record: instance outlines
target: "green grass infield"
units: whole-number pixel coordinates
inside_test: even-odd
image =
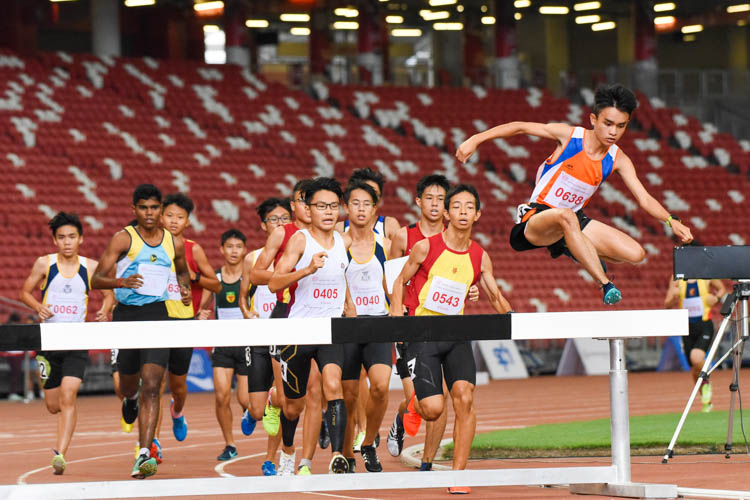
[[[501,430],[477,434],[473,440],[471,458],[543,457],[578,456],[609,456],[611,452],[610,419],[599,419],[587,421],[539,425],[518,429]],[[724,453],[728,427],[728,411],[715,411],[708,413],[690,413],[675,445],[675,454],[701,453]],[[665,452],[682,414],[669,413],[653,415],[630,417],[631,455],[660,455]],[[735,409],[735,419],[733,437],[733,452],[745,452],[745,441],[742,434],[739,411]],[[750,410],[743,411],[745,434],[750,442]],[[443,448],[444,454],[451,456],[453,447],[452,443]]]

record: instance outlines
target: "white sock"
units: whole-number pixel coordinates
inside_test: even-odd
[[[141,455],[145,455],[148,457],[150,457],[150,450],[147,448],[140,448],[139,452],[139,456]]]

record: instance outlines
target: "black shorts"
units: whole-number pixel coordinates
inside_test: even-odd
[[[714,334],[714,326],[712,320],[705,320],[707,321],[689,322],[689,333],[687,337],[683,337],[683,347],[685,355],[689,360],[691,349],[698,349],[708,353]]]
[[[270,351],[269,347],[261,346],[254,346],[247,348],[250,350],[247,367],[248,383],[248,393],[267,392],[272,387],[274,377]]]
[[[43,351],[38,354],[37,358],[42,386],[46,390],[54,389],[60,386],[63,378],[68,376],[78,378],[83,380],[86,366],[89,360],[88,350],[74,350],[72,351]]]
[[[143,364],[156,364],[163,367],[168,367],[170,359],[170,348],[155,348],[153,349],[120,349],[117,355],[117,362],[119,370],[123,375],[133,375],[138,373]],[[170,319],[164,302],[156,302],[140,306],[134,306],[118,304],[113,311],[113,321],[166,321]],[[155,330],[154,335],[159,335]],[[174,372],[177,376],[181,373]]]
[[[513,249],[517,251],[525,251],[540,248],[544,248],[533,244],[526,239],[525,233],[525,229],[528,222],[533,215],[531,215],[522,222],[513,226],[510,233],[510,244]],[[546,247],[554,259],[564,254],[572,257],[565,243],[564,238]],[[581,231],[592,221],[584,214],[583,209],[575,212],[578,219]],[[545,205],[534,203],[529,205],[536,210],[534,214],[537,214],[551,208]]]
[[[407,364],[408,359],[407,356],[408,343],[404,342],[398,342],[393,345],[395,346],[396,358],[395,365],[399,376],[402,380],[412,378]]]
[[[342,370],[342,380],[359,380],[361,371],[363,365],[368,372],[373,365],[378,364],[386,365],[390,368],[392,365],[392,343],[388,342],[383,343],[343,344],[344,356],[344,362]]]
[[[244,347],[213,347],[211,356],[213,368],[222,368],[233,369],[238,376],[247,376],[248,372],[247,368],[250,362],[250,346]]]
[[[416,396],[419,400],[432,396],[443,394],[443,375],[449,392],[455,382],[461,380],[469,382],[476,386],[476,369],[470,341],[452,341],[450,342],[413,342],[408,345],[408,365],[414,385]]]
[[[113,374],[119,371],[119,367],[117,362],[117,358],[119,350],[120,349],[111,349],[111,374]]]
[[[285,396],[290,399],[298,399],[305,396],[310,371],[311,361],[313,358],[322,372],[325,365],[333,363],[343,369],[344,352],[343,344],[327,344],[325,345],[292,345],[280,346],[279,356]]]
[[[270,318],[287,318],[288,314],[288,304],[280,301],[277,301],[271,313]]]

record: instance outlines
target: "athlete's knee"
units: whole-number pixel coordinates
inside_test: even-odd
[[[142,380],[141,391],[143,395],[149,397],[158,398],[160,389],[161,378],[152,376],[150,377],[143,377]]]
[[[46,405],[46,407],[49,413],[54,415],[55,414],[59,413],[61,409],[59,404],[55,403],[52,402],[47,399],[45,399]]]
[[[388,380],[384,381],[378,381],[372,382],[369,391],[369,397],[374,400],[381,401],[385,400],[388,394]]]
[[[444,406],[442,398],[431,398],[428,400],[421,400],[418,409],[421,416],[427,421],[433,421],[438,420],[443,412]]]
[[[76,393],[71,391],[72,392],[62,392],[60,395],[59,407],[62,409],[67,408],[71,408],[75,406],[76,400]]]
[[[257,421],[262,419],[264,415],[264,409],[265,409],[263,405],[251,405],[247,408],[251,417],[251,418]]]
[[[576,229],[576,228],[580,230],[580,225],[575,212],[568,208],[556,208],[553,209],[556,216],[556,220],[561,227],[565,230]]]
[[[293,420],[298,419],[300,415],[305,404],[300,404],[299,400],[295,399],[291,399],[287,398],[284,403],[283,411],[285,416],[287,420]]]
[[[222,407],[228,407],[230,403],[230,393],[227,391],[215,391],[215,401],[217,406]]]

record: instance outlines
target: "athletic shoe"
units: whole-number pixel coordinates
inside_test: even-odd
[[[275,464],[271,461],[265,461],[262,465],[261,469],[264,476],[273,476],[277,475],[277,470]]]
[[[712,400],[712,384],[706,381],[702,384],[701,389],[701,401],[704,406],[710,404]]]
[[[123,398],[122,405],[122,420],[127,424],[131,424],[135,421],[138,416],[139,411],[138,398],[137,394],[135,399]]]
[[[121,428],[123,432],[127,433],[131,433],[133,429],[133,425],[134,424],[125,422],[125,421],[124,417],[121,417]]]
[[[356,462],[355,458],[347,458],[348,466],[347,474],[348,473],[355,473],[356,466]]]
[[[375,447],[371,446],[363,445],[361,448],[361,454],[366,468],[368,472],[382,472],[383,469],[381,464],[378,459]]]
[[[403,449],[404,441],[404,429],[403,422],[400,415],[397,412],[387,438],[387,447],[390,454],[394,457],[399,457]]]
[[[222,461],[226,461],[234,458],[238,456],[237,450],[234,446],[228,445],[224,448],[222,453],[217,457],[217,460]]]
[[[308,465],[300,465],[297,471],[297,475],[300,476],[308,476],[312,475],[310,468]]]
[[[319,438],[319,444],[322,449],[326,449],[330,444],[330,437],[327,426],[326,419],[326,415],[324,411],[321,426]]]
[[[173,433],[177,441],[183,441],[186,437],[188,432],[188,428],[184,414],[177,418],[172,417],[173,423]],[[172,407],[174,402],[172,399],[170,402],[170,413],[172,413]]]
[[[409,402],[407,409],[403,416],[403,425],[406,433],[411,436],[415,436],[418,432],[422,420],[415,408],[415,395],[413,395]]]
[[[613,283],[610,282],[602,286],[603,298],[603,303],[609,305],[613,305],[617,303],[622,299],[622,295],[620,291],[615,287]]]
[[[66,466],[66,462],[62,454],[58,453],[57,450],[53,450],[55,454],[52,460],[51,464],[55,475],[62,475],[65,470]]]
[[[714,404],[710,403],[706,405],[704,404],[701,411],[704,413],[710,413],[713,409],[713,405]]]
[[[419,471],[432,471],[432,467],[434,465],[430,462],[426,462],[422,461],[420,467]]]
[[[448,489],[448,493],[453,494],[470,494],[472,490],[468,487],[451,487],[449,488]]]
[[[245,410],[241,422],[241,429],[244,435],[248,436],[251,435],[254,431],[257,423],[255,419],[253,419],[249,413],[249,410]]]
[[[157,463],[155,459],[144,454],[139,456],[136,460],[131,473],[131,477],[139,479],[143,479],[151,476],[155,474],[157,470]]]
[[[288,455],[282,451],[280,453],[280,457],[278,471],[278,476],[293,476],[296,456],[296,452],[291,455]]]
[[[361,430],[357,435],[354,441],[353,448],[354,453],[359,453],[361,448],[361,444],[363,441],[365,436],[365,432]]]
[[[280,427],[280,420],[281,408],[273,406],[268,401],[265,407],[264,414],[262,421],[264,429],[269,436],[275,436],[278,434]]]
[[[152,445],[150,451],[150,456],[156,460],[157,464],[161,464],[163,460],[162,449],[161,445],[158,438],[153,438]]]
[[[342,455],[338,454],[333,456],[329,464],[329,474],[340,474],[348,472],[348,467],[349,461]]]

